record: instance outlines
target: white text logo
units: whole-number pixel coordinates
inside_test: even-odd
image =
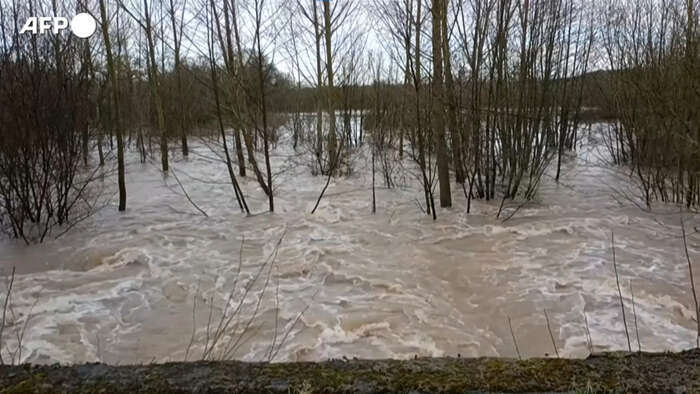
[[[50,31],[56,34],[70,26],[71,31],[79,38],[87,38],[94,34],[96,27],[96,21],[89,13],[81,13],[73,17],[69,24],[68,18],[62,17],[29,17],[21,29],[20,33],[30,32],[34,34],[43,34]]]

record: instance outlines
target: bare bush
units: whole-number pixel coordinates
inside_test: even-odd
[[[11,299],[15,280],[15,268],[13,267],[10,273],[2,276],[2,287],[0,287],[0,314],[0,365],[17,365],[24,361],[22,352],[24,348],[23,343],[28,324],[31,318],[33,306],[26,314],[16,312]]]
[[[14,52],[3,52],[0,58],[0,185],[0,221],[11,237],[21,239],[27,243],[42,242],[56,226],[69,226],[92,209],[94,202],[90,186],[98,171],[88,169],[83,165],[87,160],[87,130],[92,117],[91,106],[94,96],[87,82],[92,77],[87,71],[90,56],[84,56],[83,46],[60,35],[48,36],[14,35]],[[21,8],[14,15],[15,23],[28,14],[29,10]]]

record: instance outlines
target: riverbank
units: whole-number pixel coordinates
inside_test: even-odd
[[[420,358],[409,360],[333,360],[315,363],[182,362],[160,364],[121,366],[94,364],[40,366],[30,365],[0,367],[0,393],[36,392],[105,392],[114,393],[193,392],[338,393],[412,392],[417,393],[486,391],[507,392],[667,392],[680,393],[700,391],[700,349],[675,353],[602,353],[583,359],[531,359],[523,361],[501,358]]]

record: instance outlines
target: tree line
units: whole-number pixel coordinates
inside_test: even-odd
[[[421,206],[425,214],[437,218],[436,199],[441,207],[451,207],[454,184],[461,188],[470,206],[472,199],[499,200],[532,199],[547,171],[559,182],[567,155],[579,146],[581,123],[590,122],[590,106],[605,114],[609,125],[602,137],[614,165],[624,165],[640,184],[641,198],[648,205],[657,200],[693,207],[700,205],[700,71],[698,63],[698,3],[693,0],[616,0],[608,3],[583,0],[381,0],[377,1],[255,0],[0,0],[0,230],[27,243],[43,240],[57,229],[71,226],[94,211],[101,194],[93,185],[97,178],[117,176],[119,211],[127,209],[125,152],[136,151],[143,162],[154,159],[164,174],[174,173],[170,160],[175,155],[189,156],[192,138],[209,144],[225,164],[239,210],[251,213],[239,178],[252,176],[274,212],[275,194],[271,153],[283,132],[291,135],[294,149],[308,157],[312,172],[329,178],[351,172],[351,158],[366,145],[386,187],[396,186],[397,167],[410,162],[423,196]],[[18,32],[28,16],[74,15],[83,11],[97,20],[97,31],[90,39],[79,39],[67,31],[37,35]]]

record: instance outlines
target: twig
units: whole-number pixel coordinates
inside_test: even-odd
[[[250,281],[244,286],[244,290],[235,308],[228,314],[228,307],[232,300],[235,288],[231,290],[221,317],[217,327],[213,332],[213,337],[210,338],[210,334],[211,310],[209,321],[207,325],[207,337],[204,351],[202,355],[202,360],[209,360],[214,357],[220,360],[224,360],[231,356],[242,343],[240,343],[256,316],[265,291],[269,283],[271,270],[273,268],[278,251],[287,230],[285,229],[271,254],[260,267]],[[268,270],[264,286],[258,298],[254,312],[246,324],[242,332],[236,336],[233,335],[238,329],[240,315],[243,305],[254,285],[266,269]],[[223,338],[227,333],[231,333],[227,343],[223,344],[218,356],[214,356],[214,351],[218,346]],[[213,299],[209,308],[213,309]],[[239,253],[242,254],[243,244]],[[238,280],[238,273],[234,285]],[[239,265],[241,259],[239,255]]]
[[[279,270],[277,267],[277,274],[278,272],[276,283],[275,304],[276,302],[275,309],[275,326],[273,339],[270,348],[268,356],[269,361],[271,357],[277,340],[278,335],[279,315]]]
[[[245,238],[242,238],[241,246],[239,250],[239,264],[235,279],[221,317],[220,319],[210,346],[206,347],[202,358],[207,360],[210,355],[221,338],[228,330],[234,318],[236,318],[240,312],[244,302],[253,286],[257,281],[259,277],[269,263],[269,257],[261,266],[253,278],[244,288],[244,292],[236,307],[232,312],[231,315],[227,315],[228,308],[232,301],[240,274],[240,270],[242,263],[242,252]],[[231,331],[235,331],[238,323],[236,323]],[[276,247],[276,248],[280,246],[281,238]],[[211,308],[213,308],[213,298],[212,300]],[[207,343],[210,341],[207,337]],[[211,311],[210,313],[210,320],[211,318]]]
[[[426,211],[422,206],[422,205],[418,199],[416,198],[414,198],[414,200],[416,204],[419,208],[421,211],[421,212],[425,214],[426,212]]]
[[[515,337],[511,322],[511,319],[508,315],[507,317],[509,326],[515,349],[518,356],[519,360],[523,360],[522,359],[517,342],[516,338]]]
[[[694,282],[692,267],[687,245],[686,234],[684,226],[684,222],[682,216],[680,220],[683,240],[685,255],[687,260],[689,272],[691,287],[692,292],[695,305],[697,327],[696,344],[696,348],[700,348],[700,310],[698,306],[698,302],[696,290]]]
[[[282,339],[279,343],[276,350],[269,360],[270,361],[274,360],[282,347],[285,344],[288,337],[293,328],[294,328],[303,315],[310,306],[312,301],[313,301],[320,290],[320,287],[312,296],[309,302],[301,312],[297,316],[294,321],[289,327],[286,331]]]
[[[2,344],[4,329],[6,325],[6,316],[10,298],[13,284],[15,276],[16,267],[13,266],[5,297],[2,313],[2,319],[0,322],[0,365],[4,365],[4,361],[2,357],[2,351],[3,347]]]
[[[622,312],[623,321],[629,352],[632,352],[630,339],[627,325],[626,320],[624,305],[619,279],[619,277],[616,265],[615,244],[614,237],[614,233],[615,232],[611,231],[613,261],[613,263],[617,286],[620,303]]]
[[[496,216],[497,220],[499,218],[501,213],[503,209],[506,198],[506,197],[505,193],[501,201],[498,212]]]
[[[269,269],[262,289],[259,296],[253,313],[247,322],[243,330],[235,342],[231,342],[232,338],[226,346],[223,353],[224,359],[229,359],[236,351],[241,344],[241,340],[246,332],[248,331],[252,323],[257,316],[258,312],[271,277],[271,273],[275,263],[279,250],[279,248],[286,233],[286,228],[277,243],[268,263],[269,263]]]
[[[323,197],[325,192],[328,187],[333,174],[338,166],[338,160],[344,144],[345,138],[343,138],[337,151],[333,163],[334,164],[333,168],[329,168],[328,176],[326,182],[326,183],[319,196],[314,207],[311,212],[311,214],[314,214],[319,205],[321,200]]]
[[[198,282],[197,290],[193,298],[192,319],[192,332],[190,340],[186,349],[186,352],[184,357],[184,361],[187,361],[190,350],[193,343],[195,339],[196,327],[196,304],[197,298],[199,294],[199,284]]]
[[[16,365],[22,362],[21,358],[23,345],[23,339],[25,335],[29,322],[31,319],[34,308],[39,300],[35,299],[31,307],[30,307],[20,332],[17,333],[17,345],[16,354],[17,352]],[[13,357],[13,363],[15,361]]]
[[[516,207],[506,218],[502,220],[502,223],[504,223],[509,220],[523,207],[530,201],[526,200],[525,200]]]
[[[550,324],[548,316],[546,309],[544,309],[544,316],[545,314],[547,328],[552,342],[555,353],[558,359],[560,357],[558,351],[553,334],[551,330]]]
[[[634,323],[636,335],[638,346],[638,352],[641,352],[641,346],[638,328],[637,319],[636,309],[634,297],[633,288],[630,279],[629,284],[631,294],[631,298],[633,309]]]
[[[206,217],[210,216],[196,204],[191,198],[177,176],[173,166],[171,166],[170,169],[173,176],[177,182],[184,194],[187,199],[191,204],[194,207],[201,213]]]
[[[213,305],[214,301],[213,296],[210,296],[209,305],[210,305],[207,323],[206,330],[206,335],[204,349],[202,353],[201,359],[206,360],[208,353],[210,338],[210,333],[211,323],[213,311]]]
[[[587,312],[583,311],[585,327],[587,338],[589,350],[589,354],[593,354],[593,350],[594,348],[591,335],[590,332],[586,313]]]
[[[78,224],[91,217],[109,205],[109,201],[100,207],[96,209],[94,207],[89,210],[86,214],[82,216],[77,218],[73,221],[60,233],[53,238],[57,239],[64,235],[74,228]],[[112,197],[118,193],[116,192],[112,194]]]
[[[375,181],[375,160],[374,147],[372,147],[372,214],[376,214],[376,200]]]
[[[96,340],[97,354],[98,362],[103,362],[103,360],[101,348],[101,343],[100,338],[99,331],[97,331],[95,337],[96,335]]]

